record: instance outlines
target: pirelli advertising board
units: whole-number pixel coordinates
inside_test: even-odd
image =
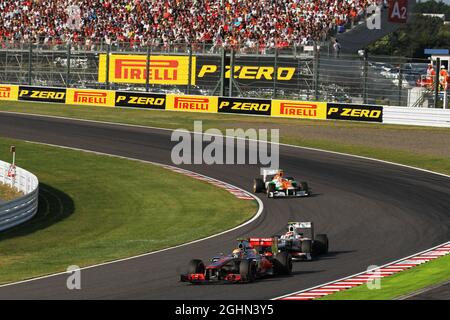
[[[131,107],[136,108],[208,113],[222,113],[256,115],[303,119],[323,119],[362,121],[383,123],[383,106],[373,105],[317,102],[309,101],[275,100],[264,99],[205,96],[167,94],[159,94],[144,92],[117,91],[107,90],[64,88],[53,88],[29,86],[6,85],[0,84],[0,100],[13,100],[58,103],[64,103],[74,105],[100,106],[107,107]]]
[[[16,85],[6,85],[0,84],[0,100],[18,100],[18,95],[19,87]]]
[[[207,113],[217,113],[218,109],[218,97],[214,96],[198,96],[180,95],[176,95],[168,94],[166,97],[166,109],[176,111],[198,112]]]
[[[18,93],[18,100],[30,101],[37,102],[64,103],[66,102],[66,88],[53,88],[41,87],[23,86],[19,86]]]
[[[271,116],[271,100],[263,99],[232,98],[224,97],[218,97],[218,112],[221,113],[246,114],[257,115],[262,115]]]
[[[189,67],[189,56],[151,56],[149,67],[149,84],[172,85],[188,85]],[[114,83],[146,84],[147,74],[147,55],[125,55],[111,54],[109,61],[109,82]],[[102,83],[106,82],[107,62],[107,55],[102,53],[99,57],[99,66],[98,81]],[[195,85],[196,58],[192,56],[192,75],[191,84]]]
[[[277,77],[277,88],[296,88],[302,77],[300,73],[302,62],[297,59],[289,58],[278,58],[278,67],[275,71],[274,62],[274,57],[243,57],[236,57],[234,71],[234,77],[238,83],[247,87],[262,88],[272,88],[274,77]],[[189,56],[161,56],[150,56],[149,73],[149,83],[163,85],[189,85]],[[146,84],[147,58],[146,54],[136,55],[111,54],[109,61],[109,83],[115,83]],[[220,80],[221,72],[221,58],[217,56],[208,56],[198,55],[192,57],[191,85],[208,87],[215,84]],[[99,61],[98,81],[102,83],[106,82],[107,63],[106,54],[100,54]],[[225,69],[225,78],[229,79],[231,75],[230,65],[228,56]]]
[[[91,106],[114,107],[115,105],[115,92],[108,90],[81,89],[68,88],[67,93],[66,104],[71,104]]]
[[[324,102],[297,101],[285,100],[272,100],[272,110],[271,115],[273,116],[290,118],[313,119],[326,119],[327,108],[327,104]]]
[[[166,99],[166,95],[164,94],[143,93],[137,92],[125,92],[117,91],[115,95],[115,107],[128,107],[150,109],[158,109],[162,110],[165,109]]]
[[[327,119],[344,120],[360,121],[373,122],[383,122],[383,106],[369,105],[343,104],[339,103],[327,103]]]

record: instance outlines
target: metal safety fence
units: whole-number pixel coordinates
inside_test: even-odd
[[[15,168],[15,173],[12,177],[9,173],[11,164],[0,160],[0,183],[8,185],[16,190],[21,191],[24,195],[16,199],[6,202],[0,202],[0,231],[8,229],[29,220],[37,213],[38,207],[39,185],[38,178],[33,174],[19,167]]]
[[[397,106],[447,108],[446,92],[441,85],[435,86],[440,80],[427,76],[427,66],[430,61],[396,57],[357,55],[340,55],[331,51],[328,45],[309,45],[281,48],[269,48],[263,51],[259,48],[227,49],[210,45],[178,44],[168,48],[159,46],[135,47],[128,45],[114,46],[103,43],[84,45],[67,44],[53,45],[22,44],[0,48],[0,83],[40,86],[107,89],[164,93],[269,98],[390,105]]]

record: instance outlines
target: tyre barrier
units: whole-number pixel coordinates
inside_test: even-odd
[[[37,212],[38,208],[39,182],[37,177],[29,171],[16,167],[14,175],[9,174],[11,164],[0,160],[0,183],[8,185],[24,193],[24,195],[19,198],[5,202],[0,202],[0,231],[1,231],[11,228],[31,219]]]

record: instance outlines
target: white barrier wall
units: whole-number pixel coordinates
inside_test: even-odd
[[[15,180],[7,176],[10,164],[0,160],[0,182],[12,186],[25,193],[22,197],[6,202],[0,202],[0,231],[13,227],[30,219],[35,215],[38,209],[38,204],[39,182],[35,175],[17,166]]]
[[[445,127],[450,127],[450,111],[449,109],[419,108],[395,107],[385,106],[383,109],[383,123],[390,124],[417,125],[422,126]]]

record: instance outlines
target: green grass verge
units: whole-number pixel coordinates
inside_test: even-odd
[[[439,128],[360,123],[355,122],[335,121],[305,120],[243,116],[220,114],[207,114],[145,110],[109,108],[70,106],[35,103],[13,102],[0,102],[0,110],[17,112],[41,114],[92,120],[170,128],[180,128],[193,129],[193,120],[203,120],[203,129],[214,128],[223,129],[234,128],[238,125],[254,126],[280,127],[278,128],[300,126],[329,127],[352,130],[357,134],[360,129],[372,130],[374,138],[379,130],[391,130],[407,132],[413,132],[425,135],[430,132],[450,134],[450,128]],[[442,156],[435,156],[424,153],[401,151],[390,148],[384,148],[348,143],[344,140],[339,141],[327,139],[312,139],[305,136],[301,137],[295,135],[287,136],[281,131],[280,141],[284,143],[369,157],[430,170],[450,175],[450,158]],[[450,262],[448,258],[442,258],[407,272],[424,272],[423,277],[427,279],[428,267],[442,260],[441,272],[446,273],[450,268]],[[409,290],[416,290],[413,285],[408,287],[395,279],[404,273],[384,279],[382,283],[388,283],[394,288],[405,288],[405,293]],[[344,299],[356,299],[358,295],[353,296],[354,289],[344,292],[350,294]],[[430,277],[430,281],[422,286],[427,286],[442,280]],[[395,297],[386,295],[379,299],[387,299]],[[362,288],[355,288],[354,290],[362,290]]]
[[[330,295],[324,297],[317,300],[381,300],[394,299],[412,292],[414,292],[432,285],[443,283],[450,279],[450,255],[445,256],[413,268],[382,279],[380,289],[369,290],[366,285],[362,285]]]
[[[448,133],[450,140],[450,128],[439,128],[412,126],[406,126],[338,121],[308,120],[273,118],[223,114],[208,114],[151,110],[146,110],[119,108],[110,108],[79,106],[70,106],[59,104],[52,104],[0,101],[0,111],[7,111],[59,116],[82,119],[168,128],[172,129],[181,128],[193,130],[193,120],[203,120],[203,129],[214,128],[224,130],[228,128],[235,128],[236,124],[250,126],[276,126],[280,128],[300,126],[327,127],[354,130],[356,135],[360,129],[372,130],[374,136],[381,130],[413,131],[425,135],[430,132]],[[441,156],[434,156],[421,153],[395,150],[388,148],[372,147],[360,144],[349,144],[343,140],[339,141],[327,139],[312,139],[305,136],[283,135],[283,130],[280,130],[280,142],[296,145],[346,153],[375,158],[444,173],[450,175],[450,158]]]
[[[160,110],[149,110],[134,108],[112,108],[88,106],[69,105],[53,103],[41,103],[25,101],[0,101],[0,111],[7,111],[40,114],[84,119],[102,121],[169,128],[175,129],[182,127],[188,129],[193,129],[193,120],[203,120],[206,128],[210,127],[217,128],[232,128],[234,123],[241,122],[260,124],[265,124],[296,125],[300,124],[305,125],[322,126],[327,127],[331,125],[337,128],[359,128],[409,130],[419,130],[423,132],[436,130],[450,132],[449,128],[436,128],[421,126],[394,125],[346,121],[332,121],[279,118],[226,114],[224,113],[218,114],[183,112]]]
[[[23,195],[24,194],[18,191],[14,188],[11,188],[10,186],[0,183],[0,202],[3,201],[9,201],[19,197]]]
[[[9,159],[9,145],[17,146],[17,165],[23,167],[37,175],[40,181],[40,193],[39,212],[35,218],[20,226],[0,233],[0,284],[64,270],[70,265],[84,266],[113,260],[168,247],[204,237],[235,226],[249,219],[256,211],[256,202],[240,200],[226,191],[213,186],[150,164],[53,147],[0,138],[0,159]],[[204,199],[214,199],[213,203]]]

